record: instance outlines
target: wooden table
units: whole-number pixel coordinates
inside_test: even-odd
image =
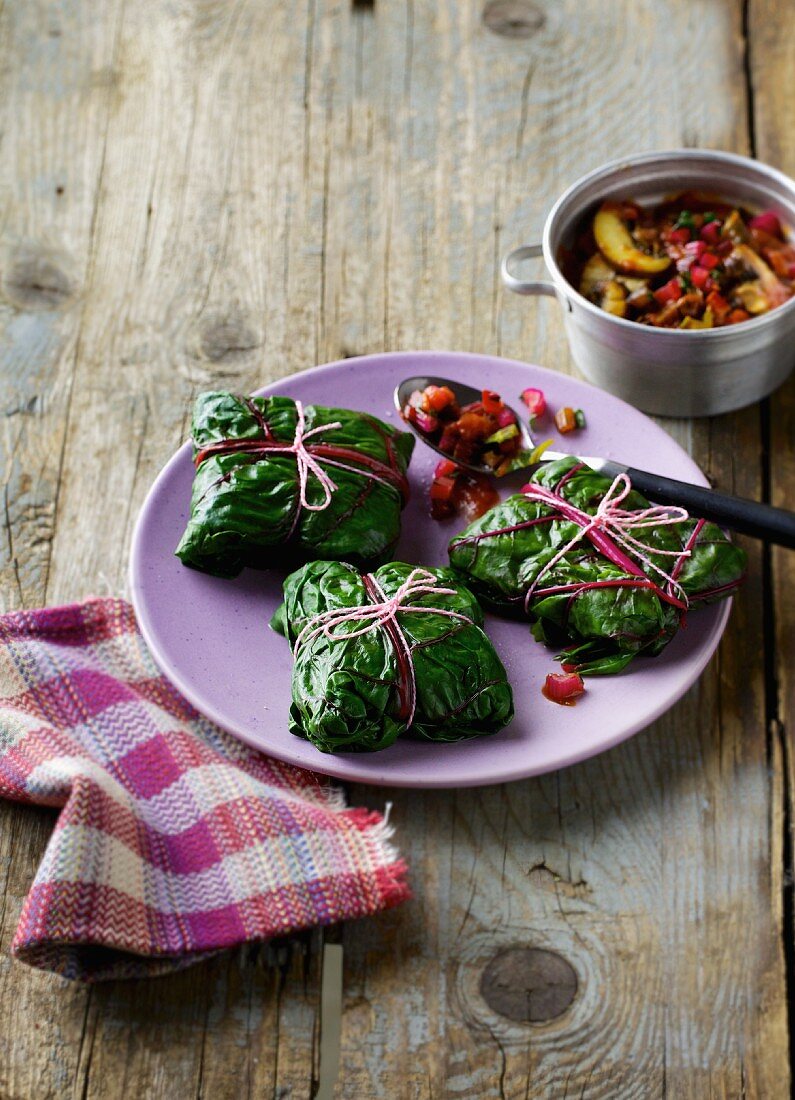
[[[248,388],[316,363],[383,349],[434,347],[505,354],[572,371],[556,306],[520,300],[500,289],[496,262],[506,248],[536,237],[552,199],[577,176],[612,156],[654,147],[703,146],[750,152],[795,175],[795,27],[790,3],[765,0],[332,0],[6,0],[0,7],[2,437],[4,481],[1,591],[4,608],[54,603],[123,589],[131,525],[154,475],[185,434],[192,397],[206,387]],[[791,813],[795,557],[748,542],[752,568],[718,655],[690,693],[650,730],[595,760],[540,779],[474,791],[390,794],[400,847],[410,864],[415,900],[380,918],[226,956],[167,979],[85,989],[1,958],[0,1096],[22,1100],[50,1097],[310,1097],[316,1092],[323,1035],[326,1077],[333,1071],[333,988],[321,1013],[323,944],[341,944],[345,954],[338,1097],[788,1097],[793,974]],[[795,507],[795,386],[760,406],[710,421],[665,422],[720,488]],[[52,813],[2,804],[2,943],[6,948],[54,820]],[[532,1023],[511,1020],[530,973]],[[383,808],[385,791],[353,788],[351,801]]]

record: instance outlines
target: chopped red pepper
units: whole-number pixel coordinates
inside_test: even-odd
[[[448,501],[451,497],[454,490],[456,482],[454,477],[450,476],[435,477],[430,488],[430,497],[432,501]]]
[[[678,300],[682,295],[682,288],[678,277],[674,277],[653,293],[654,297],[660,305],[664,305]]]
[[[434,470],[434,478],[442,477],[456,473],[460,468],[456,463],[448,459],[441,459],[437,464]]]
[[[575,672],[564,672],[547,674],[543,690],[543,694],[552,701],[565,705],[572,705],[573,701],[585,692],[585,686],[581,676]]]
[[[690,275],[693,285],[699,289],[703,289],[710,280],[709,271],[705,268],[699,265],[694,265],[690,271]]]
[[[706,269],[711,271],[720,263],[720,259],[712,252],[706,251],[699,257],[699,264]]]
[[[485,412],[492,415],[497,416],[505,405],[498,393],[487,389],[482,390],[482,405]]]

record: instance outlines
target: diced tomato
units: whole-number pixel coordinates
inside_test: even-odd
[[[564,673],[572,673],[577,671],[577,665],[565,662],[561,664],[561,668]]]
[[[430,491],[430,497],[432,501],[440,501],[444,502],[449,501],[455,488],[456,480],[453,476],[443,476],[441,477],[435,477],[431,484]]]
[[[524,390],[521,394],[521,399],[525,404],[529,411],[532,417],[541,417],[545,414],[547,407],[545,396],[542,390],[530,387]]]
[[[543,690],[544,695],[551,700],[558,703],[566,703],[585,693],[585,686],[581,676],[575,672],[564,672],[547,674]]]
[[[735,308],[730,311],[726,317],[726,324],[735,324],[750,319],[750,314],[745,309],[739,308]]]
[[[691,239],[691,230],[685,227],[680,227],[678,228],[672,229],[668,235],[670,242],[677,244],[687,244]]]
[[[748,223],[750,228],[761,230],[782,240],[783,236],[781,223],[777,215],[771,211],[765,211],[751,218]]]
[[[715,220],[702,226],[700,233],[701,239],[710,245],[715,245],[720,241],[721,233],[721,221]]]
[[[659,304],[664,305],[678,300],[682,295],[682,289],[678,277],[674,277],[657,290],[653,292],[655,298]]]
[[[693,285],[699,289],[704,289],[706,285],[710,280],[709,272],[705,268],[695,264],[690,271],[690,275]]]
[[[712,252],[706,251],[701,254],[698,264],[709,271],[713,270],[720,262],[720,259]]]
[[[555,423],[558,430],[561,434],[565,434],[574,430],[577,426],[576,418],[574,410],[570,407],[563,407],[556,412],[555,417]]]
[[[482,392],[482,403],[484,411],[495,416],[499,415],[500,411],[505,406],[499,394],[485,388]]]
[[[429,409],[434,412],[439,412],[455,404],[456,400],[454,392],[448,386],[439,386],[429,385],[425,390]]]
[[[499,428],[506,427],[516,422],[516,417],[512,409],[504,405],[497,416],[497,420]]]
[[[447,459],[441,459],[437,464],[434,470],[434,478],[444,477],[445,476],[454,474],[459,470],[459,466],[451,460]]]

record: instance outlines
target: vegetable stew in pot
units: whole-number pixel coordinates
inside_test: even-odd
[[[572,247],[559,257],[563,273],[585,298],[613,315],[647,325],[672,329],[701,330],[741,323],[776,308],[795,296],[795,249],[774,211],[756,212],[698,192],[684,192],[657,205],[643,206],[634,201],[606,201],[580,224]]]

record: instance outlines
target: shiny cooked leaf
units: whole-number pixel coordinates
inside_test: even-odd
[[[313,617],[334,609],[373,606],[363,576],[346,563],[314,561],[291,574],[284,583],[284,601],[270,625],[286,637],[295,651],[289,727],[295,735],[309,739],[322,752],[363,752],[386,748],[400,736],[447,742],[496,733],[513,717],[512,693],[504,667],[482,627],[483,613],[472,593],[457,581],[450,569],[428,569],[442,587],[455,589],[451,596],[432,592],[407,596],[406,605],[442,608],[466,616],[466,621],[426,612],[397,611],[396,623],[409,645],[416,697],[413,723],[407,724],[405,697],[411,670],[404,668],[388,628],[379,625],[356,637],[345,636],[361,627],[361,622],[340,623],[332,632],[343,636],[331,638],[308,631],[296,649],[296,641]],[[391,598],[417,567],[396,562],[381,567],[372,575],[387,598]]]
[[[199,465],[194,478],[189,521],[176,552],[185,565],[222,577],[235,577],[244,566],[262,567],[274,564],[286,542],[292,559],[325,558],[370,562],[387,561],[400,534],[400,514],[404,502],[398,482],[404,480],[414,445],[413,435],[395,429],[372,416],[355,411],[310,405],[305,408],[306,433],[321,425],[339,422],[341,426],[310,437],[307,446],[329,445],[342,452],[348,471],[321,460],[321,465],[337,486],[326,509],[315,511],[301,507],[296,457],[289,454],[253,452],[210,453]],[[297,420],[296,403],[288,397],[248,398],[225,392],[201,393],[195,404],[192,428],[194,456],[222,441],[264,441],[266,429],[279,444],[293,443]],[[310,506],[322,504],[325,494],[317,477],[309,471],[305,498]],[[376,480],[368,475],[373,461],[388,468],[393,481]]]
[[[584,674],[608,674],[622,670],[638,653],[653,655],[663,650],[682,624],[682,610],[665,601],[651,588],[604,584],[627,578],[626,572],[599,552],[586,537],[580,540],[544,576],[526,608],[526,595],[541,571],[580,529],[576,523],[555,515],[549,505],[517,493],[491,509],[452,540],[449,547],[451,567],[481,600],[499,613],[531,620],[534,638],[564,650],[558,657]],[[747,556],[713,523],[702,524],[688,558],[683,558],[677,578],[692,610],[730,594],[742,582]],[[586,513],[594,514],[612,481],[583,465],[572,456],[541,466],[530,480],[553,491],[568,472],[581,465],[561,483],[560,495]],[[700,521],[690,518],[677,524],[629,529],[639,540],[658,551],[683,551]],[[652,552],[648,558],[669,575],[678,558]],[[645,497],[633,490],[621,506],[631,511],[649,507]],[[581,589],[544,595],[543,590],[564,585],[583,585]],[[650,578],[665,588],[665,582],[635,557]]]

